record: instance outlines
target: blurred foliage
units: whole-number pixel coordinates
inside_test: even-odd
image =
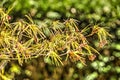
[[[89,56],[90,61],[91,60],[95,60],[93,62],[88,61],[86,62],[87,66],[84,65],[80,62],[74,63],[76,62],[63,62],[64,65],[59,67],[49,64],[50,63],[51,63],[49,59],[44,59],[40,57],[36,58],[38,59],[33,59],[29,61],[22,66],[18,65],[16,61],[9,62],[5,68],[4,70],[4,67],[6,64],[6,61],[2,61],[1,64],[3,65],[2,70],[0,76],[5,80],[10,80],[6,78],[8,78],[20,80],[120,80],[120,75],[119,77],[120,71],[120,41],[119,43],[120,37],[120,27],[119,29],[120,23],[120,1],[118,0],[15,0],[1,0],[0,3],[1,1],[0,7],[5,7],[7,11],[9,8],[13,8],[11,12],[10,13],[11,18],[10,22],[21,19],[25,18],[26,14],[31,16],[38,25],[48,26],[52,21],[51,20],[59,19],[61,20],[71,18],[71,17],[81,21],[78,23],[81,24],[80,29],[86,27],[86,25],[91,24],[98,24],[102,26],[106,26],[106,29],[110,31],[110,34],[112,34],[114,38],[113,39],[108,45],[101,50],[100,51],[101,55],[97,56],[98,57],[93,56]],[[46,27],[43,31],[46,36],[49,36],[49,31]],[[95,45],[100,46],[102,47],[103,43],[102,45],[100,45],[94,40]],[[95,31],[96,26],[94,26],[93,31]],[[106,41],[103,40],[103,41],[105,45]],[[104,38],[101,34],[102,39],[104,39]],[[98,35],[99,34],[95,33],[94,34]],[[45,23],[45,24],[42,23],[46,22]],[[86,34],[88,33],[83,33]]]

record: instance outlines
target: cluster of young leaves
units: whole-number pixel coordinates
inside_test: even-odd
[[[49,59],[50,60],[52,64],[54,64],[58,66],[64,63],[62,61],[70,59],[72,61],[81,61],[84,65],[85,63],[86,56],[88,56],[89,60],[94,60],[95,58],[95,54],[93,53],[99,53],[96,49],[91,46],[89,40],[88,42],[88,38],[94,36],[92,35],[97,34],[100,42],[100,47],[103,47],[106,43],[107,45],[107,37],[110,36],[111,36],[105,29],[100,27],[96,25],[92,27],[92,31],[90,33],[84,34],[91,28],[87,27],[83,28],[85,29],[77,29],[81,27],[77,24],[78,21],[74,19],[70,19],[63,22],[58,21],[54,21],[48,25],[46,24],[36,25],[30,17],[26,15],[26,16],[30,22],[29,23],[23,20],[21,20],[14,22],[10,22],[9,10],[5,12],[1,7],[0,9],[0,60],[10,61],[13,60],[18,60],[19,64],[21,64],[29,59],[36,58],[42,56],[44,56],[45,59]],[[64,56],[66,57],[61,57]]]

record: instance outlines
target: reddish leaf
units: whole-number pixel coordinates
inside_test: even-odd
[[[96,56],[97,55],[90,55],[89,54],[88,59],[91,61],[95,60]]]

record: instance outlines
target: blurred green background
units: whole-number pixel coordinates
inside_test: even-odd
[[[0,0],[0,7],[4,7],[7,11],[11,6],[13,8],[11,12],[10,11],[10,15],[12,18],[11,22],[12,21],[25,18],[25,15],[30,15],[37,24],[39,24],[42,22],[48,22],[52,20],[60,20],[62,21],[67,19],[72,18],[76,19],[80,21],[79,24],[82,28],[90,24],[98,24],[107,28],[109,31],[114,37],[110,40],[110,44],[105,47],[101,50],[100,51],[101,55],[98,55],[97,59],[92,62],[87,62],[87,66],[85,66],[81,63],[79,62],[73,63],[69,62],[65,62],[63,66],[56,67],[55,65],[51,65],[45,60],[41,57],[36,59],[33,59],[25,63],[21,66],[16,62],[14,61],[10,62],[5,68],[5,75],[14,80],[120,80],[120,1],[118,0]]]

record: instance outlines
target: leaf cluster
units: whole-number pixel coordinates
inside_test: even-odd
[[[29,22],[28,22],[24,20],[20,20],[12,23],[9,21],[10,17],[8,14],[9,12],[9,10],[5,12],[1,7],[0,10],[0,59],[3,60],[7,60],[9,61],[14,60],[18,60],[19,64],[21,64],[29,59],[36,58],[42,56],[44,56],[45,59],[49,59],[51,62],[51,64],[55,64],[58,66],[63,63],[64,60],[68,60],[69,59],[74,62],[75,61],[81,61],[84,65],[85,63],[86,56],[88,56],[90,61],[95,59],[95,54],[93,53],[100,53],[94,48],[93,48],[88,40],[91,37],[95,34],[99,35],[98,36],[99,41],[100,45],[103,44],[99,47],[103,47],[108,42],[107,39],[108,36],[111,36],[105,29],[98,26],[99,25],[92,26],[94,27],[85,27],[84,29],[80,29],[80,26],[76,23],[78,23],[78,21],[74,19],[69,19],[63,22],[58,21],[54,21],[48,25],[44,23],[39,25],[35,24],[32,19],[28,16],[26,15],[27,19],[28,17]],[[91,32],[86,34],[85,34],[89,29]],[[91,31],[90,28],[91,28],[93,29]],[[65,56],[65,58],[63,57],[61,56]]]

